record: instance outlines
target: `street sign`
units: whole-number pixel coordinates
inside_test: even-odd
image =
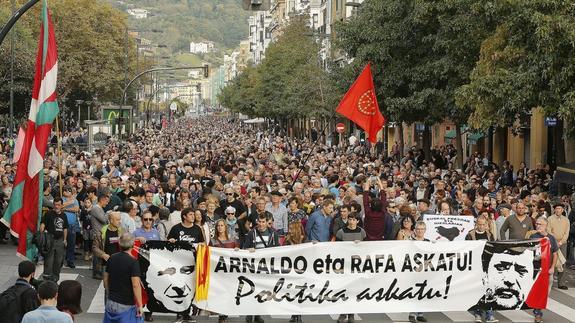
[[[557,118],[553,117],[546,117],[545,120],[545,126],[548,127],[553,127],[557,125]]]
[[[345,132],[345,125],[343,123],[340,123],[336,124],[336,130],[338,133],[342,133]]]
[[[177,109],[177,104],[174,102],[173,101],[170,105],[170,110],[172,111],[176,111]]]

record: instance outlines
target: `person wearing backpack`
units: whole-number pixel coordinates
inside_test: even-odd
[[[38,308],[40,304],[36,291],[31,284],[31,282],[34,278],[36,268],[35,264],[27,260],[19,263],[18,272],[19,277],[14,285],[10,287],[5,291],[0,294],[0,315],[2,322],[9,323],[20,323],[24,315],[25,314]]]

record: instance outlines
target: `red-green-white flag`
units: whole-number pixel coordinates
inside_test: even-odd
[[[57,50],[54,30],[47,4],[47,0],[43,0],[42,17],[42,22],[36,62],[31,105],[20,154],[10,202],[1,221],[10,226],[11,233],[19,239],[17,254],[32,260],[36,254],[36,247],[31,243],[33,235],[38,229],[41,217],[43,184],[43,162],[53,123],[59,111],[56,99],[56,90],[58,63],[57,58]]]

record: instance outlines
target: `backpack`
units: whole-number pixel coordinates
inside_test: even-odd
[[[46,230],[42,232],[38,230],[35,234],[33,240],[34,244],[38,247],[38,251],[42,256],[45,256],[52,248],[53,244],[53,240],[50,234]]]
[[[24,314],[22,310],[21,297],[24,292],[29,288],[33,288],[29,283],[22,281],[17,281],[15,284],[0,294],[0,317],[2,317],[4,322],[20,322]]]

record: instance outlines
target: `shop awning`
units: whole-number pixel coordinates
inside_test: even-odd
[[[557,167],[557,171],[555,177],[556,181],[560,183],[564,183],[568,184],[575,185],[575,162],[571,163],[565,164],[564,165],[560,165]]]

